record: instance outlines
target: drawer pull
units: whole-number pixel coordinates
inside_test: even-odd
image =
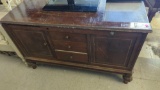
[[[65,35],[65,39],[69,39],[69,38],[68,34],[66,37]]]
[[[48,44],[45,42],[44,45],[45,46]]]
[[[73,59],[73,56],[71,56],[68,58]]]
[[[110,35],[114,35],[115,33],[114,32],[110,32]]]
[[[68,49],[71,49],[71,46],[69,44]]]

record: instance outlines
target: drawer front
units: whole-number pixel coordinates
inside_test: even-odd
[[[87,38],[86,40],[86,35],[82,34],[72,33],[68,33],[54,32],[49,32],[50,36],[52,40],[62,40],[69,41],[82,42],[86,42]]]
[[[70,51],[83,52],[87,52],[87,47],[86,43],[81,42],[77,42],[63,41],[53,41],[54,43],[54,48],[57,49]]]
[[[88,63],[88,55],[85,53],[76,53],[66,52],[60,51],[56,51],[57,59],[67,61],[79,62],[84,63]]]

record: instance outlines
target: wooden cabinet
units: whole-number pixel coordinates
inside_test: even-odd
[[[142,2],[137,2],[132,5],[137,5],[136,10],[130,9],[122,12],[117,8],[112,7],[113,5],[108,6],[111,9],[106,10],[106,0],[100,0],[99,6],[97,12],[92,13],[82,12],[73,12],[43,11],[42,9],[47,2],[44,0],[25,0],[21,4],[6,15],[1,21],[1,23],[5,30],[9,35],[23,55],[27,63],[32,65],[35,69],[36,63],[42,63],[66,66],[77,68],[107,72],[111,72],[121,74],[123,75],[124,84],[132,80],[132,71],[137,59],[142,46],[148,33],[152,31],[150,25],[147,21],[148,20],[145,12],[145,8]],[[126,14],[127,14],[127,17],[119,17]],[[136,18],[140,16],[142,18]],[[121,5],[127,5],[123,4]]]
[[[147,33],[132,32],[108,31],[103,30],[99,31],[86,29],[84,33],[82,29],[68,29],[67,27],[67,31],[63,28],[40,26],[21,25],[3,24],[4,27],[8,27],[10,29],[6,29],[15,43],[19,48],[23,54],[28,63],[34,63],[41,62],[50,63],[71,66],[75,66],[79,68],[94,69],[94,70],[103,71],[109,71],[113,72],[122,73],[124,77],[124,82],[126,83],[130,81],[131,81],[132,76],[132,70],[139,53],[144,41],[147,34]]]

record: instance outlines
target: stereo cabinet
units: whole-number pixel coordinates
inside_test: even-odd
[[[70,12],[48,11],[43,11],[42,9],[47,2],[44,0],[24,0],[23,2],[8,13],[1,21],[2,26],[13,41],[24,57],[27,63],[35,69],[38,63],[43,64],[43,63],[63,66],[68,66],[76,68],[92,70],[104,72],[111,72],[115,73],[122,74],[124,83],[127,83],[132,80],[133,68],[135,64],[137,59],[146,37],[148,33],[152,31],[146,15],[144,11],[145,9],[143,2],[135,3],[128,3],[131,5],[137,5],[138,10],[132,12],[132,8],[129,12],[116,12],[110,7],[106,8],[106,0],[100,0],[98,11],[94,13],[86,12]],[[122,17],[116,15],[124,15],[127,13],[127,17]],[[138,20],[136,15],[138,15],[143,18],[139,19]],[[129,22],[126,20],[132,20]],[[133,21],[137,19],[138,21]],[[116,17],[114,18],[110,16]]]
[[[23,54],[27,62],[35,68],[36,68],[36,63],[38,62],[42,62],[56,64],[71,66],[75,66],[79,68],[94,69],[100,71],[106,71],[115,72],[123,74],[125,83],[131,81],[132,77],[132,70],[142,46],[147,34],[145,33],[130,32],[108,31],[110,30],[106,31],[100,30],[102,31],[90,30],[77,29],[69,28],[45,27],[39,26],[16,25],[8,24],[9,25],[4,24],[3,26],[7,28],[8,29],[6,29],[20,50]]]

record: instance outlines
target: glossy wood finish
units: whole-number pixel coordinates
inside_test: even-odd
[[[148,33],[151,32],[151,29],[148,23],[142,24],[143,25],[148,25],[148,26],[139,27],[138,25],[145,22],[138,21],[140,23],[130,22],[108,22],[104,20],[106,11],[105,10],[105,3],[104,5],[105,0],[101,0],[101,2],[97,13],[67,12],[61,12],[55,11],[57,12],[42,11],[42,7],[46,4],[44,0],[26,0],[13,10],[6,15],[1,21],[2,25],[5,29],[16,45],[24,56],[27,61],[31,65],[35,68],[35,63],[44,63],[57,65],[70,66],[78,68],[82,68],[92,70],[110,72],[118,73],[123,75],[124,83],[127,83],[132,80],[132,71],[142,46]]]
[[[56,53],[58,61],[59,60],[71,61],[75,62],[79,62],[88,63],[88,55],[85,53],[81,53],[69,52],[57,50]]]
[[[75,33],[67,33],[53,32],[49,32],[49,34],[52,40],[57,40],[64,41],[68,41],[81,42],[86,42],[86,35]]]
[[[93,50],[94,50],[94,56],[95,56],[93,60],[94,60],[93,63],[97,63],[96,64],[109,66],[121,68],[126,68],[126,69],[130,67],[128,66],[127,66],[130,61],[130,56],[131,58],[132,51],[136,42],[137,37],[139,37],[137,33],[129,33],[115,32],[111,32],[109,33],[108,31],[108,35],[106,32],[106,35],[99,35],[93,36],[93,42],[94,46],[95,46]]]
[[[54,48],[57,49],[70,51],[74,51],[83,52],[87,52],[87,44],[86,43],[76,42],[60,41],[53,41],[54,43]]]
[[[48,46],[48,43],[47,43],[44,35],[43,32],[26,31],[16,30],[14,30],[13,33],[15,37],[18,41],[19,42],[20,42],[25,51],[25,55],[29,57],[40,57],[44,58],[47,57],[51,57],[52,55],[50,50]]]
[[[71,12],[47,11],[43,11],[42,8],[46,3],[46,0],[23,0],[25,1],[16,8],[9,12],[0,22],[7,23],[27,25],[36,25],[38,24],[42,26],[50,26],[59,27],[82,28],[86,29],[99,30],[103,30],[103,29],[107,30],[106,28],[114,30],[112,31],[118,30],[122,30],[128,32],[151,32],[150,28],[146,28],[144,29],[136,27],[130,27],[132,23],[133,22],[124,22],[126,21],[121,22],[117,22],[107,21],[106,13],[110,13],[111,16],[117,15],[117,14],[121,15],[125,14],[125,12],[121,12],[115,13],[112,11],[111,12],[107,11],[106,10],[105,5],[106,7],[106,0],[101,0],[101,3],[99,4],[98,11],[95,13],[91,13],[75,12]],[[131,16],[136,18],[136,16],[131,14],[128,14]],[[144,19],[148,18],[146,17],[148,16],[143,16]],[[139,9],[144,8],[142,5]],[[147,22],[142,22],[143,23],[149,23]],[[146,14],[145,12],[141,14]],[[137,22],[141,22],[141,20]],[[118,18],[121,19],[122,17]],[[140,1],[139,3],[141,3]],[[140,10],[139,12],[141,12]],[[117,21],[119,21],[118,19]]]

